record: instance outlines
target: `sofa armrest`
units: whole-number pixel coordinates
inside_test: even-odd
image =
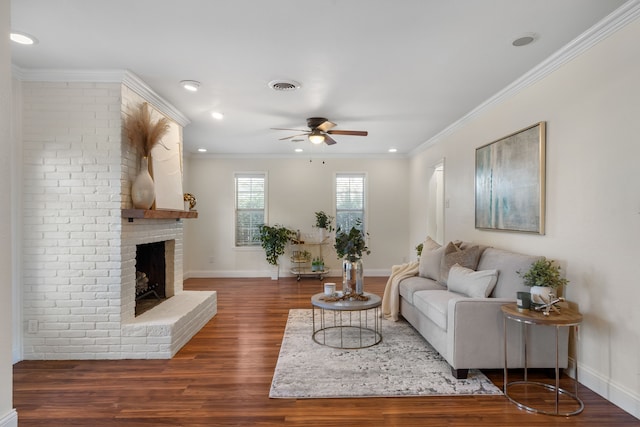
[[[447,311],[447,353],[450,365],[455,369],[480,368],[496,368],[503,365],[503,316],[500,306],[515,301],[508,298],[464,298],[449,300]]]

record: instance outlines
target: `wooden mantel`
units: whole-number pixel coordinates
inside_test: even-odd
[[[133,222],[134,219],[174,219],[179,220],[185,218],[198,218],[198,211],[169,210],[153,209],[152,210],[136,209],[123,209],[121,214],[122,218],[128,218],[129,222]]]

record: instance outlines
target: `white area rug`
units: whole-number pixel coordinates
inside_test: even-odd
[[[351,350],[336,349],[315,343],[312,339],[312,310],[290,310],[287,324],[269,396],[273,398],[328,398],[351,397],[433,396],[438,395],[501,395],[502,391],[478,370],[470,370],[467,380],[456,380],[451,374],[449,365],[404,319],[397,322],[383,320],[382,327],[383,341],[379,344],[365,349]]]

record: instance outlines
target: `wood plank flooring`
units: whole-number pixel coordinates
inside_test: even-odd
[[[14,366],[14,405],[17,410],[21,427],[40,426],[182,426],[186,427],[215,426],[457,426],[639,426],[638,420],[581,385],[579,393],[585,404],[584,413],[574,417],[555,417],[529,413],[519,409],[503,396],[333,399],[269,399],[268,395],[289,308],[310,308],[309,296],[322,290],[320,281],[308,278],[297,282],[293,277],[275,281],[264,279],[190,279],[185,284],[185,290],[218,290],[218,313],[172,360],[64,361],[23,361]],[[386,278],[367,278],[366,290],[382,295]],[[502,388],[502,371],[484,371],[498,386]],[[532,394],[532,398],[544,399],[543,395]]]

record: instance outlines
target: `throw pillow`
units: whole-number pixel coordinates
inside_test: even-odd
[[[456,263],[450,270],[447,285],[449,290],[455,292],[465,295],[472,298],[487,298],[491,293],[497,281],[498,275],[498,270],[493,270],[475,271],[471,269],[463,267]]]
[[[441,261],[444,248],[428,236],[424,242],[419,263],[418,275],[421,277],[432,279],[438,281],[439,279]]]
[[[472,246],[465,249],[461,249],[452,242],[450,242],[446,247],[441,261],[439,282],[446,286],[450,268],[454,265],[458,264],[464,267],[474,270],[477,266],[480,254],[479,246]]]

